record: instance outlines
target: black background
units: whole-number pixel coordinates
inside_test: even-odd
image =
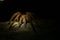
[[[56,5],[52,2],[48,1],[49,2],[45,1],[39,1],[35,0],[37,1],[31,0],[33,1],[30,0],[26,1],[28,0],[22,1],[24,0],[13,0],[15,1],[11,0],[6,0],[2,2],[0,2],[0,21],[8,21],[11,17],[14,12],[18,11],[23,12],[30,11],[36,14],[34,14],[37,18],[42,19],[52,19],[56,18],[54,13],[55,11],[55,6],[53,5]]]

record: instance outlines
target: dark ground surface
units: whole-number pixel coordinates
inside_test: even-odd
[[[54,20],[50,19],[49,20],[45,19],[41,19],[43,20],[40,20],[39,24],[40,22],[40,28],[37,30],[39,32],[36,33],[30,32],[22,32],[24,33],[20,32],[0,32],[0,40],[56,40],[56,27],[54,26],[56,21],[54,18]],[[0,25],[0,27],[1,27],[1,26]],[[38,26],[37,25],[37,27],[38,27]],[[41,30],[39,31],[38,30]]]
[[[0,33],[0,40],[55,40],[56,38],[56,36],[54,32],[49,32],[47,33],[45,32],[37,34],[33,33],[9,33],[3,32],[5,33]]]

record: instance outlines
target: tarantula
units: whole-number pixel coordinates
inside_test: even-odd
[[[17,12],[13,14],[12,18],[10,20],[9,22],[10,22],[10,26],[9,29],[11,29],[11,25],[13,26],[14,24],[16,27],[18,26],[17,30],[20,27],[22,26],[23,23],[25,28],[27,23],[31,23],[32,26],[34,25],[32,24],[32,19],[33,17],[31,16],[31,12],[27,12],[25,14],[22,14],[21,12]],[[13,21],[13,23],[11,23],[11,21]],[[34,27],[33,28],[35,30]],[[17,25],[17,26],[16,26]]]

